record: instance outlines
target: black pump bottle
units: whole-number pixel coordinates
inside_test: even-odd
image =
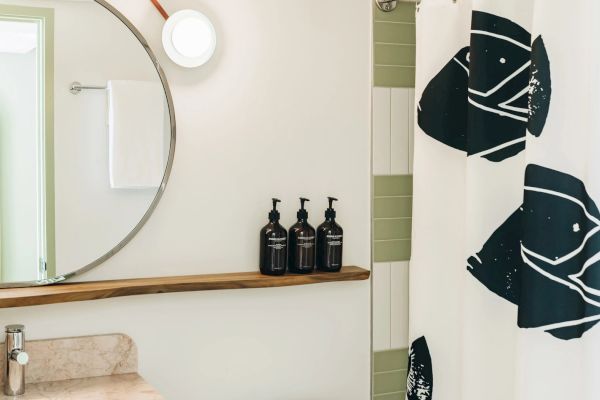
[[[301,207],[297,213],[298,222],[290,227],[289,236],[289,271],[295,273],[310,273],[314,271],[315,263],[315,229],[307,222],[308,214],[304,207],[304,203],[310,199],[300,198]]]
[[[260,270],[262,274],[271,275],[282,275],[286,272],[287,256],[287,232],[279,222],[280,214],[276,207],[279,199],[273,198],[273,208],[268,215],[269,219],[269,223],[262,228],[260,234]]]
[[[317,229],[317,269],[321,271],[332,272],[337,272],[341,269],[342,265],[343,233],[342,227],[335,222],[336,213],[333,207],[333,202],[338,200],[332,197],[328,197],[329,205],[325,212],[325,220]]]

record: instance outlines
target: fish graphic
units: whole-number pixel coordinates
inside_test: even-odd
[[[542,329],[561,339],[579,338],[600,319],[600,213],[595,202],[589,195],[582,181],[571,175],[530,163],[526,168],[523,204],[491,235],[478,253],[467,260],[469,272],[484,285],[493,292],[518,306],[518,326],[522,328],[533,328]]]
[[[468,156],[479,156],[494,162],[498,162],[517,154],[525,148],[525,138],[528,127],[533,135],[539,136],[543,129],[549,108],[551,93],[550,64],[543,40],[540,35],[531,45],[531,35],[524,28],[505,18],[479,11],[473,11],[470,39],[470,46],[460,49],[428,84],[424,90],[417,106],[418,124],[427,135],[453,148],[467,152]]]
[[[431,400],[433,397],[433,380],[432,361],[427,342],[424,335],[412,342],[408,358],[407,383],[406,400]]]

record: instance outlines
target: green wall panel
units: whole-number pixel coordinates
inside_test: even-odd
[[[374,85],[382,87],[414,87],[415,81],[415,56],[416,38],[415,15],[415,2],[400,2],[395,10],[388,12],[384,12],[374,6],[373,36],[374,44]]]
[[[374,56],[375,64],[379,66],[406,66],[411,67],[415,65],[415,45],[382,44],[375,47]]]
[[[392,219],[379,219],[374,221],[374,239],[376,240],[411,239],[412,219],[407,217],[408,218]]]
[[[412,175],[394,175],[390,176],[374,176],[374,211],[373,229],[374,241],[373,246],[374,262],[380,262],[406,261],[410,259],[412,222]]]
[[[373,400],[405,400],[406,398],[406,392],[404,391],[399,391],[401,392],[388,393],[376,395],[373,396]]]
[[[399,240],[379,241],[374,241],[374,262],[384,262],[405,261],[410,260],[411,250],[411,241],[400,239]]]
[[[406,388],[406,370],[400,370],[402,371],[397,371],[381,373],[374,374],[374,394],[380,394],[384,393],[397,392],[401,391]]]
[[[380,87],[415,87],[415,67],[389,66],[374,65],[374,85]]]
[[[408,364],[408,349],[395,349],[393,350],[374,352],[373,392],[373,400],[405,400],[407,368]]]
[[[408,197],[395,197],[375,198],[374,205],[375,205],[374,218],[385,218],[408,217],[412,214],[412,197],[406,196]]]
[[[383,372],[402,369],[406,369],[408,361],[408,349],[394,349],[394,350],[375,352],[374,355],[374,372]]]
[[[385,43],[408,44],[414,45],[416,41],[416,34],[415,25],[411,23],[376,23],[374,25],[374,41],[377,43],[381,42]]]
[[[384,176],[374,176],[374,197],[389,196],[401,196],[412,195],[413,175],[389,175]]]

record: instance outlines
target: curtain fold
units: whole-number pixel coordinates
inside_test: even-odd
[[[414,166],[413,242],[410,283],[410,353],[407,400],[596,399],[600,396],[600,326],[595,326],[600,319],[600,67],[599,27],[595,20],[600,13],[600,5],[590,0],[565,3],[536,0],[457,0],[422,0],[417,12],[416,128]]]

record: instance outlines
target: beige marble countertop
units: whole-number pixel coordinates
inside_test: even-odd
[[[15,397],[0,395],[0,400],[121,400],[165,400],[162,396],[136,373],[123,374],[97,377],[34,383],[27,384],[25,394],[21,396]]]

